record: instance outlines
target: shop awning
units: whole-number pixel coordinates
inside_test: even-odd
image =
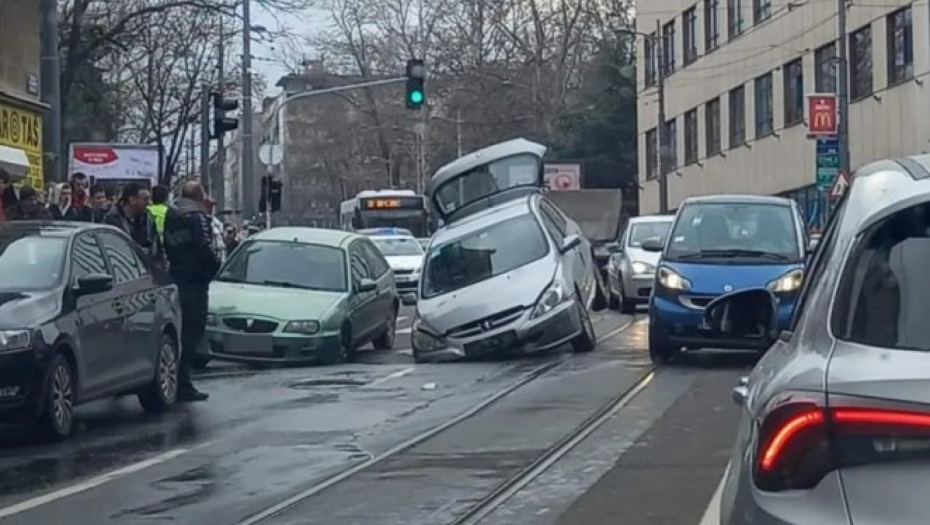
[[[30,162],[24,150],[0,145],[0,167],[9,172],[12,177],[17,177],[21,178],[26,177],[30,168]]]

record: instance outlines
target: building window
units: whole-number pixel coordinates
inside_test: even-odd
[[[698,122],[697,107],[687,112],[684,117],[684,136],[685,158],[685,165],[689,165],[698,162]]]
[[[663,25],[662,34],[662,60],[664,68],[663,72],[666,77],[675,71],[675,20]]]
[[[744,21],[742,9],[743,0],[727,0],[728,24],[728,38],[732,39],[744,32]]]
[[[656,177],[657,171],[657,130],[654,128],[647,131],[645,135],[645,152],[646,166],[645,168],[647,179]]]
[[[818,93],[837,93],[837,48],[835,43],[831,43],[821,47],[815,51],[815,91]]]
[[[676,120],[673,119],[666,122],[665,127],[665,146],[661,148],[663,156],[663,169],[664,173],[668,173],[673,169],[678,167],[677,148],[677,131]]]
[[[786,127],[800,123],[803,119],[804,103],[803,66],[801,57],[788,63],[782,68],[783,74],[784,118],[784,124]]]
[[[753,0],[753,17],[754,25],[760,24],[770,18],[772,13],[771,6],[771,0]]]
[[[645,38],[643,42],[644,48],[644,81],[646,88],[655,85],[657,80],[656,73],[656,66],[657,62],[655,41],[656,34],[652,33],[651,35]]]
[[[721,151],[721,120],[720,99],[716,98],[709,101],[705,106],[705,124],[706,146],[706,155],[709,157],[718,153]]]
[[[745,123],[746,119],[745,106],[745,91],[743,86],[739,86],[729,92],[728,100],[729,118],[729,144],[730,148],[736,147],[745,143],[746,139]]]
[[[872,46],[871,27],[867,25],[849,35],[850,65],[850,97],[854,100],[864,97],[872,93],[873,89]]]
[[[697,35],[697,11],[695,6],[684,12],[683,19],[683,40],[684,48],[683,65],[687,65],[696,61],[698,56]]]
[[[705,45],[705,54],[711,52],[719,47],[719,0],[704,0],[704,23]]]
[[[755,79],[754,83],[755,111],[755,135],[757,138],[766,136],[773,132],[773,104],[772,73],[768,73]]]
[[[893,84],[912,78],[914,73],[913,64],[913,44],[912,21],[912,12],[909,6],[893,13],[887,17],[888,83]]]

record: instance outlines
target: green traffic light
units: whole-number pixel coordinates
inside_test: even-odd
[[[409,97],[411,102],[415,104],[420,104],[424,101],[424,96],[422,91],[411,91]]]

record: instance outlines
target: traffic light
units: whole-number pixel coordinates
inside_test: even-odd
[[[419,59],[412,59],[407,61],[406,72],[407,81],[406,84],[406,106],[410,109],[420,109],[425,102],[426,98],[424,86],[425,82],[426,71],[424,61]]]
[[[225,133],[237,129],[239,124],[238,118],[230,117],[226,117],[227,112],[236,110],[238,107],[238,101],[234,99],[225,99],[222,93],[218,92],[212,92],[211,95],[212,104],[214,109],[212,138],[216,139],[221,137]]]
[[[273,178],[272,176],[268,175],[261,178],[261,195],[259,205],[259,211],[264,214],[268,208],[268,202],[270,201],[270,207],[272,212],[277,212],[281,210],[283,187],[282,182]]]

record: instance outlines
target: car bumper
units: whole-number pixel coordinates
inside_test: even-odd
[[[313,335],[273,333],[269,334],[253,334],[231,331],[208,326],[206,339],[209,355],[215,359],[234,362],[298,364],[316,362],[323,355],[340,351],[341,339],[339,331],[323,332]]]
[[[0,423],[9,424],[27,423],[34,421],[38,417],[41,410],[44,392],[44,386],[48,373],[48,362],[38,356],[34,349],[11,352],[0,353]]]
[[[419,283],[419,278],[411,278],[407,279],[402,276],[395,276],[395,284],[396,288],[399,293],[415,293],[418,291]]]
[[[766,350],[770,345],[761,339],[757,345],[744,339],[727,338],[703,328],[704,322],[704,308],[699,309],[682,304],[677,296],[653,295],[650,304],[650,336],[658,339],[657,343],[663,346],[687,347],[692,349],[707,348],[743,350],[747,349]],[[785,329],[789,326],[797,294],[778,294],[778,311],[779,329]]]
[[[447,347],[434,350],[421,350],[413,346],[418,358],[426,360],[445,360],[467,358],[476,358],[494,354],[530,354],[550,350],[570,341],[582,332],[583,327],[576,301],[570,301],[560,305],[545,315],[529,320],[532,309],[528,309],[519,319],[508,325],[475,336],[464,338],[445,337],[441,340]]]
[[[655,278],[655,274],[622,274],[622,284],[624,293],[626,299],[642,303],[648,302],[653,290],[653,285]]]

